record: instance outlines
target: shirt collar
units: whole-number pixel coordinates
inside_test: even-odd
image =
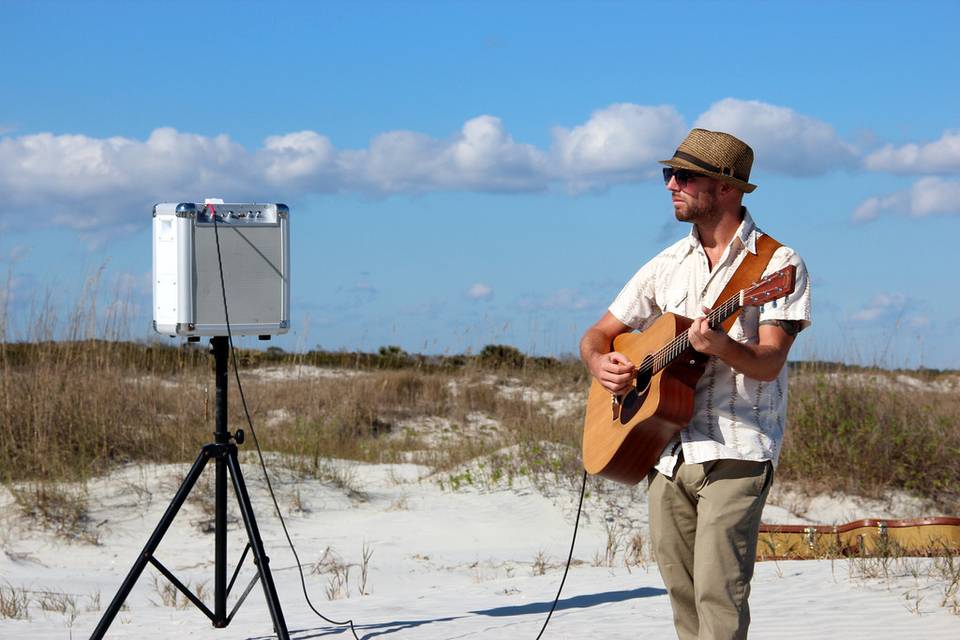
[[[732,240],[739,240],[741,245],[747,249],[750,253],[757,254],[756,242],[760,232],[757,228],[747,208],[741,206],[742,220]],[[700,241],[696,226],[692,225],[688,236],[689,250],[694,250],[700,246]]]
[[[759,231],[756,226],[747,208],[742,206],[743,219],[735,237],[739,237],[742,244],[751,254],[757,254],[756,242],[759,235]]]

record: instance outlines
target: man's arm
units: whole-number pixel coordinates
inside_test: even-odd
[[[603,387],[612,393],[617,394],[624,392],[628,389],[636,371],[635,367],[625,355],[611,350],[614,337],[632,331],[631,327],[622,323],[608,311],[591,327],[584,334],[580,343],[580,355],[591,374]]]
[[[795,337],[776,324],[762,324],[759,328],[759,340],[757,344],[745,344],[732,339],[727,333],[710,329],[704,316],[694,320],[688,332],[691,345],[699,352],[718,357],[732,368],[750,378],[762,381],[772,381],[778,376],[785,363]]]

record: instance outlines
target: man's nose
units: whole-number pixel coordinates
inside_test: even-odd
[[[677,183],[676,176],[671,176],[668,182],[666,183],[665,188],[672,192],[677,192],[681,190],[679,184]]]

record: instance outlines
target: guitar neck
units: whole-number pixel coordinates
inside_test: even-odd
[[[672,364],[684,351],[691,347],[687,332],[683,332],[653,356],[653,374]],[[741,292],[738,292],[725,301],[706,316],[711,329],[718,329],[724,321],[740,309]]]

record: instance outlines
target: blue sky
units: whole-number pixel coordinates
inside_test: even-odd
[[[150,211],[156,201],[196,201],[208,196],[285,202],[291,207],[293,332],[273,343],[288,349],[374,349],[392,343],[417,352],[458,353],[502,342],[539,354],[575,353],[578,339],[641,264],[689,229],[674,220],[656,160],[669,156],[692,125],[727,130],[745,139],[757,151],[752,181],[760,187],[745,200],[761,227],[801,253],[814,279],[814,326],[799,339],[791,356],[898,366],[960,367],[960,308],[951,271],[960,212],[960,109],[956,35],[960,6],[954,2],[738,3],[427,3],[112,3],[5,2],[0,9],[0,83],[0,264],[9,338],[28,338],[45,303],[53,307],[61,332],[88,279],[100,273],[98,314],[119,306],[129,321],[129,338],[150,338]]]

